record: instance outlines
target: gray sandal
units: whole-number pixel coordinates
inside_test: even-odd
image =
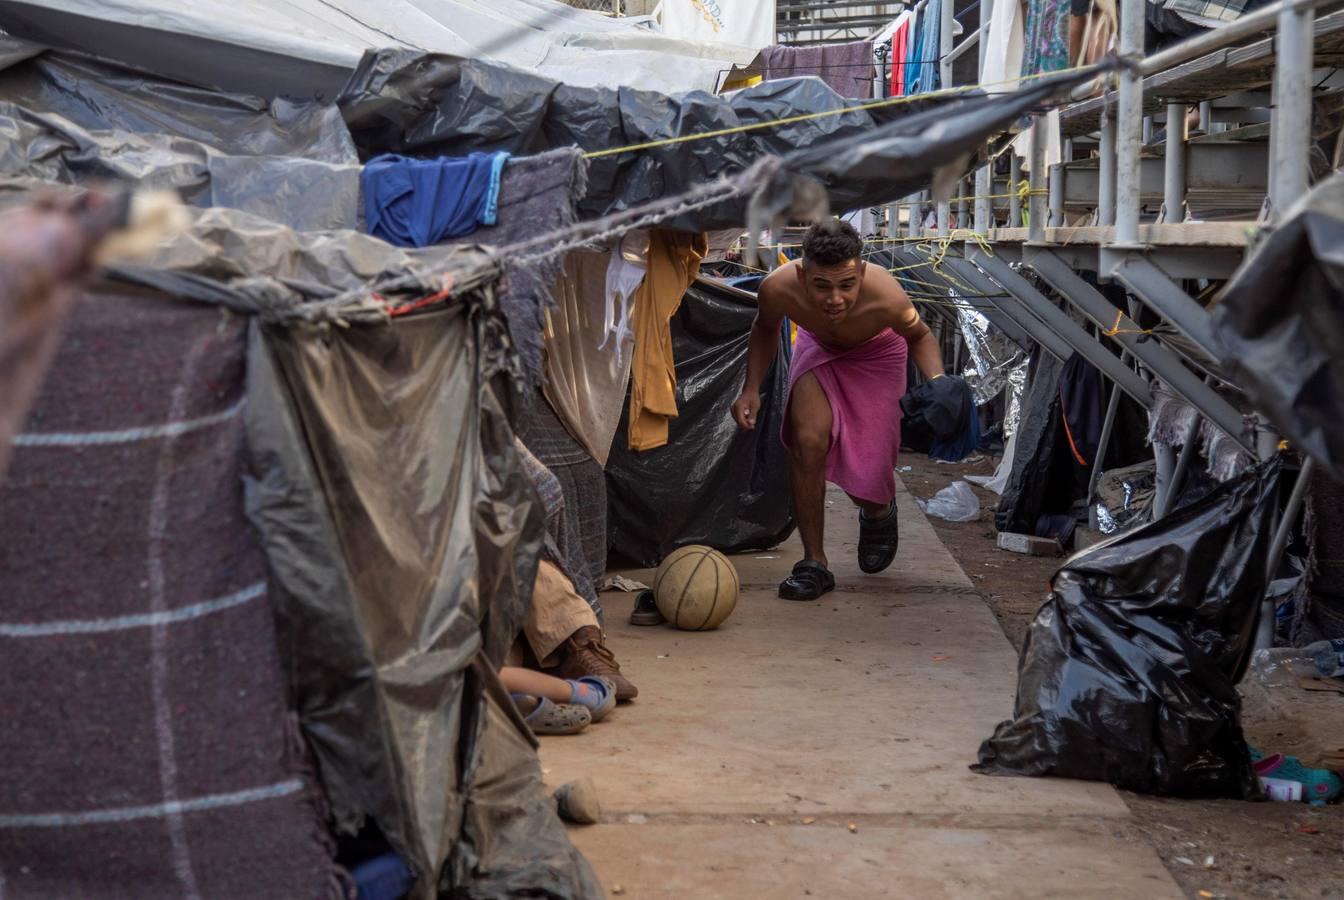
[[[570,704],[557,704],[544,697],[525,694],[512,694],[511,698],[535,735],[550,735],[573,734],[583,731],[592,721],[591,713],[585,706]]]

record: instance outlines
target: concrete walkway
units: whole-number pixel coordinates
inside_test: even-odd
[[[604,810],[602,824],[570,829],[611,895],[640,898],[1106,897],[1154,899],[1183,896],[1149,845],[1126,836],[1128,809],[1108,785],[1063,780],[986,777],[968,771],[980,743],[1011,710],[1015,688],[1016,656],[997,623],[907,493],[901,488],[902,545],[896,564],[881,576],[862,576],[855,560],[857,516],[841,494],[829,501],[828,551],[840,588],[814,604],[777,600],[774,588],[800,554],[796,539],[775,552],[734,557],[744,588],[735,614],[715,633],[630,627],[621,595],[607,595],[609,642],[642,695],[582,735],[543,739],[542,764],[552,785],[586,774],[595,778]],[[630,573],[649,583],[652,573]]]

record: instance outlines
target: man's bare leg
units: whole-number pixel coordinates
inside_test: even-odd
[[[852,502],[861,509],[864,515],[871,519],[877,519],[885,516],[890,512],[892,501],[885,503],[877,503],[855,497],[847,494]]]
[[[824,547],[825,476],[826,459],[830,445],[832,411],[825,393],[813,374],[809,372],[801,377],[793,387],[789,403],[789,419],[791,454],[790,475],[794,512],[806,558],[829,566]]]

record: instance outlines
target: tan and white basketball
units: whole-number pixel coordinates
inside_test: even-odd
[[[689,545],[678,549],[666,557],[656,573],[653,589],[657,606],[669,623],[682,630],[709,630],[719,627],[732,612],[738,599],[739,581],[735,568],[723,554],[707,546]]]

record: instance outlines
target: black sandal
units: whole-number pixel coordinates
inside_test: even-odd
[[[893,500],[889,514],[879,519],[870,519],[860,511],[860,533],[858,545],[858,560],[860,568],[864,573],[873,574],[881,572],[891,565],[897,553],[899,537],[897,505]]]
[[[835,588],[835,579],[831,572],[822,564],[816,560],[805,559],[796,564],[793,568],[791,576],[781,583],[778,594],[782,599],[804,601],[815,600]]]

